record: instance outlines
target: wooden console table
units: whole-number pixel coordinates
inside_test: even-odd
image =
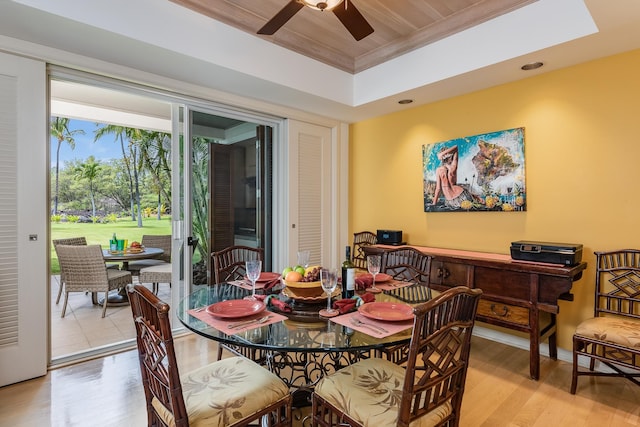
[[[556,316],[559,311],[558,300],[573,301],[573,296],[570,292],[573,282],[580,279],[587,264],[583,262],[574,266],[565,266],[514,260],[508,255],[416,246],[411,246],[433,257],[430,278],[430,287],[439,291],[461,285],[483,289],[483,294],[478,309],[477,320],[510,329],[528,333],[530,340],[530,377],[538,381],[540,366],[540,342],[549,339],[549,355],[552,359],[557,360]],[[365,248],[365,254],[383,253],[398,246],[372,245]],[[548,317],[548,322],[543,326],[541,317]],[[384,270],[384,254],[381,266]]]

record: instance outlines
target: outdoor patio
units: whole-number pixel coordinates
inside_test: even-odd
[[[92,305],[91,295],[79,292],[70,293],[65,318],[60,318],[64,300],[64,292],[59,303],[55,302],[59,287],[60,280],[59,275],[53,275],[51,279],[51,353],[54,360],[84,351],[92,350],[134,339],[135,333],[131,311],[128,305],[118,307],[108,306],[105,318],[101,318],[101,307]],[[170,300],[170,285],[162,282],[159,286],[159,297],[166,302]],[[134,276],[135,284],[138,276]],[[148,288],[151,288],[151,284],[147,284]]]

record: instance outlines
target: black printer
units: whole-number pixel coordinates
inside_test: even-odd
[[[535,241],[516,241],[511,243],[510,251],[512,259],[517,260],[557,264],[568,266],[579,264],[582,258],[583,244],[543,242]]]

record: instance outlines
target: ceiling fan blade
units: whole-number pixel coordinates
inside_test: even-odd
[[[341,22],[357,41],[362,39],[375,31],[361,13],[356,8],[350,0],[347,7],[347,1],[344,1],[332,10]]]
[[[279,29],[301,9],[304,7],[304,4],[296,0],[292,0],[283,8],[270,20],[257,32],[259,34],[272,35]]]

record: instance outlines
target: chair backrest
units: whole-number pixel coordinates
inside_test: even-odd
[[[108,277],[105,263],[100,245],[64,245],[58,244],[55,248],[57,253],[61,269],[61,273],[64,277],[65,287],[68,292],[77,291],[86,291],[95,292],[108,290]]]
[[[87,245],[86,237],[82,236],[83,237],[76,237],[59,239],[55,239],[52,241],[54,248],[56,252],[56,256],[59,258],[57,247],[59,245]],[[61,279],[64,283],[64,275],[61,270]]]
[[[58,239],[54,239],[52,242],[54,246],[54,250],[58,245],[87,245],[87,243],[86,239],[83,235],[82,237],[77,237]]]
[[[143,385],[145,394],[148,417],[148,425],[164,425],[157,411],[165,410],[171,412],[175,420],[175,427],[188,427],[188,418],[185,405],[174,348],[169,316],[169,305],[161,301],[153,292],[141,285],[129,285],[128,290],[129,299],[136,331],[136,338]]]
[[[381,272],[385,273],[398,280],[414,282],[428,286],[430,281],[430,273],[432,257],[412,247],[402,247],[393,249],[384,252],[381,262]]]
[[[603,314],[612,314],[640,319],[640,250],[631,249],[606,252],[595,252],[596,258],[596,280],[595,293],[594,316],[597,317]]]
[[[151,247],[160,248],[164,250],[163,256],[156,258],[166,262],[171,262],[171,249],[172,251],[171,242],[171,235],[142,235],[142,245],[146,247]]]
[[[352,252],[352,262],[356,268],[367,269],[366,256],[364,249],[367,246],[372,245],[377,243],[377,235],[371,232],[367,231],[363,231],[354,233]]]
[[[447,290],[433,299],[414,308],[415,318],[406,367],[406,372],[400,406],[398,425],[408,426],[411,421],[424,415],[441,405],[450,402],[452,409],[450,425],[458,425],[461,404],[464,391],[470,351],[470,343],[475,316],[482,291],[462,286]]]
[[[246,274],[245,262],[251,260],[263,260],[263,249],[244,246],[233,246],[211,253],[213,265],[215,283],[220,283],[232,280],[242,280]]]

